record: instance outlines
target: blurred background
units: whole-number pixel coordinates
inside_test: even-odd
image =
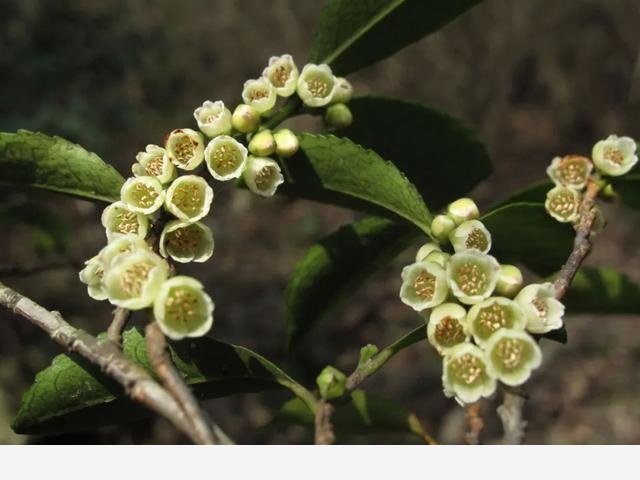
[[[270,55],[290,52],[301,65],[305,58],[322,2],[283,0],[169,0],[161,2],[138,0],[0,0],[0,132],[22,128],[63,136],[95,152],[127,176],[136,153],[149,143],[161,143],[168,130],[194,125],[192,110],[206,99],[238,104],[243,81],[258,76]],[[490,152],[496,172],[472,193],[484,210],[513,190],[543,178],[551,157],[570,153],[589,154],[595,141],[612,133],[640,138],[640,4],[635,0],[487,0],[450,26],[378,64],[349,77],[358,93],[401,97],[436,106],[460,118],[477,131]],[[313,242],[359,216],[351,211],[279,197],[268,201],[221,184],[209,220],[217,243],[212,262],[182,271],[201,277],[216,303],[215,337],[243,345],[275,360],[308,385],[326,363],[350,372],[357,362],[359,348],[368,343],[387,345],[421,320],[398,300],[401,266],[409,262],[416,250],[410,250],[381,272],[310,336],[295,356],[284,356],[283,291],[294,264]],[[528,384],[528,443],[640,443],[640,318],[628,316],[571,316],[566,319],[570,342],[565,346],[544,340],[545,361]],[[47,307],[61,311],[70,323],[96,333],[108,327],[111,306],[90,300],[76,274],[80,264],[104,246],[104,233],[99,221],[101,206],[41,192],[14,192],[0,188],[0,205],[5,209],[27,209],[37,218],[40,204],[64,220],[55,239],[31,227],[4,220],[0,253],[0,280]],[[151,420],[59,437],[15,436],[9,426],[23,392],[59,350],[41,331],[5,311],[0,311],[0,443],[181,443],[186,441],[162,420]],[[426,341],[402,352],[363,387],[397,401],[416,412],[426,429],[441,443],[462,443],[466,412],[441,394],[440,359]],[[238,443],[301,443],[311,441],[311,431],[300,427],[263,428],[286,395],[272,392],[207,401],[206,407],[218,422]],[[609,222],[587,263],[615,267],[640,282],[640,216],[618,204],[603,207]],[[484,401],[482,411],[486,424],[483,441],[492,442],[500,432],[494,412],[497,401]],[[346,442],[408,442],[413,438],[381,436],[347,438]],[[298,129],[319,129],[314,119],[302,119],[293,125]]]

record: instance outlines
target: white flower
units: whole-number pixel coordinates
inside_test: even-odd
[[[482,397],[489,397],[494,393],[497,385],[496,379],[489,374],[484,353],[480,348],[470,343],[462,343],[450,349],[443,360],[443,373],[442,377],[444,392],[447,397],[454,397],[462,403],[469,404],[476,402]]]
[[[147,218],[144,214],[133,211],[122,202],[118,201],[106,207],[103,212],[101,218],[102,225],[105,227],[107,238],[111,239],[120,235],[133,234],[142,238],[146,237],[148,231],[149,223]]]
[[[547,174],[556,185],[574,188],[579,190],[585,187],[593,169],[593,164],[588,158],[577,155],[569,155],[562,157],[555,157],[550,165],[547,169]]]
[[[500,275],[495,290],[497,294],[507,297],[512,298],[522,289],[523,283],[523,276],[521,271],[513,265],[504,264],[500,266]]]
[[[105,271],[104,266],[99,257],[96,256],[85,262],[86,267],[79,272],[79,278],[81,282],[87,285],[88,295],[92,298],[99,301],[105,300],[108,296],[103,285],[103,279]]]
[[[277,95],[285,97],[291,96],[295,92],[297,82],[299,75],[298,69],[291,55],[285,54],[281,56],[272,56],[269,60],[268,66],[263,70],[263,77],[267,78],[274,87]]]
[[[242,133],[250,133],[256,131],[260,124],[260,113],[252,106],[244,104],[239,104],[235,109],[232,115],[231,122],[234,129]]]
[[[351,100],[353,93],[353,88],[350,82],[346,78],[342,77],[336,77],[336,88],[332,99],[332,103],[347,103]]]
[[[438,264],[427,262],[417,262],[403,268],[401,276],[403,282],[400,291],[400,295],[401,301],[418,312],[434,307],[442,303],[446,298],[448,291],[445,272],[443,268]]]
[[[488,373],[507,385],[514,386],[520,385],[527,381],[532,371],[540,366],[542,361],[542,353],[536,341],[526,332],[519,330],[501,329],[490,337],[485,346]]]
[[[605,140],[601,140],[593,147],[592,156],[596,168],[606,175],[614,176],[618,176],[628,173],[638,160],[636,153],[636,143],[632,138],[626,137],[618,137],[615,135],[611,135]]]
[[[461,253],[457,253],[452,256],[447,266],[447,281],[452,292],[462,303],[469,304],[475,304],[489,297],[493,292],[499,276],[500,266],[494,257],[480,252],[476,250],[468,250]]]
[[[188,222],[194,222],[200,220],[208,214],[212,203],[214,194],[212,189],[207,183],[205,179],[196,175],[185,175],[177,178],[170,186],[166,192],[165,201],[165,208],[171,213],[179,219]]]
[[[312,64],[307,64],[303,69],[298,79],[297,86],[297,93],[305,105],[312,107],[320,107],[329,104],[332,100],[335,91],[337,87],[337,81],[329,66],[325,64],[318,65]]]
[[[240,177],[246,164],[248,152],[246,147],[232,137],[224,135],[211,139],[206,148],[204,156],[206,160],[206,164],[209,171],[214,178],[221,181],[226,181]]]
[[[416,262],[422,261],[431,253],[435,251],[441,251],[440,246],[433,242],[427,242],[420,247],[416,253],[415,258]]]
[[[189,223],[178,220],[174,220],[167,223],[161,234],[159,244],[160,254],[165,258],[169,256],[174,260],[181,263],[194,262],[201,263],[206,261],[212,256],[214,249],[214,244],[213,235],[210,228],[201,222]]]
[[[427,329],[427,336],[429,341],[437,350],[442,356],[454,346],[469,340],[469,336],[467,332],[466,320],[467,312],[462,306],[456,303],[443,303],[432,310],[430,314]]]
[[[490,297],[490,298],[472,306],[467,317],[467,325],[477,344],[481,345],[485,342],[497,331],[501,329],[515,329],[524,330],[526,321],[524,314],[519,305],[510,299],[503,297]]]
[[[462,223],[449,235],[449,239],[456,253],[464,252],[471,249],[475,249],[483,253],[488,253],[491,248],[491,234],[480,220],[469,220]]]
[[[172,162],[168,153],[164,148],[151,144],[146,146],[145,152],[139,152],[136,156],[137,163],[133,163],[132,171],[136,177],[145,176],[155,176],[161,183],[165,184],[170,182],[176,177],[176,170],[175,166]]]
[[[556,186],[547,193],[545,204],[546,211],[556,220],[563,223],[576,222],[579,218],[579,211],[581,199],[581,194],[577,191],[568,187]]]
[[[161,208],[163,204],[165,193],[162,185],[156,177],[150,176],[140,176],[127,179],[121,188],[121,201],[132,211],[149,215]]]
[[[479,218],[479,211],[477,206],[473,200],[469,198],[461,198],[448,205],[447,210],[447,215],[458,225],[465,221]]]
[[[195,169],[201,164],[204,159],[204,140],[202,134],[191,129],[186,128],[173,130],[166,139],[165,147],[172,161],[178,168],[189,171]]]
[[[194,116],[201,131],[207,136],[212,137],[225,134],[229,134],[231,130],[231,114],[230,110],[226,108],[223,102],[219,100],[214,102],[207,100],[199,107],[194,110]]]
[[[122,235],[109,241],[109,243],[99,252],[99,258],[103,265],[107,268],[111,265],[112,261],[120,254],[129,253],[139,249],[147,250],[151,248],[148,243],[141,237],[131,234]]]
[[[281,172],[280,166],[273,160],[269,158],[249,157],[247,166],[243,173],[243,178],[250,191],[264,197],[268,197],[273,196],[276,191],[278,186],[284,182],[284,178]]]
[[[545,333],[562,327],[565,308],[563,304],[555,298],[555,290],[553,284],[549,283],[532,284],[523,288],[515,298],[515,302],[520,306],[525,315],[526,321],[526,328],[529,332],[539,334]]]
[[[266,113],[274,107],[277,99],[276,89],[266,77],[262,77],[255,79],[247,80],[244,84],[242,93],[242,97],[245,104],[249,105],[255,109],[258,113]]]

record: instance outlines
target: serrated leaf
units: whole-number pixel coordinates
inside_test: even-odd
[[[338,438],[348,435],[360,434],[387,433],[409,434],[414,435],[427,442],[431,441],[415,414],[399,404],[375,395],[368,394],[361,390],[355,390],[347,403],[338,405],[332,416],[332,423]],[[314,413],[299,399],[295,398],[286,402],[276,414],[271,422],[272,425],[299,425],[313,428],[314,422]]]
[[[53,251],[59,251],[61,252],[65,250],[70,236],[70,231],[69,227],[64,220],[46,208],[30,201],[0,205],[0,225],[6,229],[14,228],[18,225],[23,225],[29,229],[32,243],[35,250],[38,255],[45,255]]]
[[[610,268],[594,268],[584,267],[578,271],[571,285],[562,301],[565,305],[567,314],[591,313],[614,314],[640,314],[640,286],[634,282],[625,275]]]
[[[302,259],[296,265],[285,292],[286,312],[285,316],[287,343],[289,349],[296,347],[305,335],[324,318],[336,309],[347,296],[353,293],[368,277],[410,245],[416,237],[415,230],[388,220],[369,216],[351,225],[346,225],[309,248]]]
[[[329,63],[337,74],[344,75],[376,62],[392,54],[406,46],[441,28],[472,7],[481,2],[479,0],[327,0],[322,11],[310,54],[310,61],[316,63]]]
[[[374,97],[360,97],[352,100],[349,105],[354,117],[354,122],[349,128],[340,131],[340,135],[374,151],[387,160],[391,161],[416,187],[427,204],[435,210],[464,195],[490,174],[492,170],[488,153],[476,135],[459,121],[435,109],[397,99]]]
[[[126,398],[120,386],[102,373],[98,368],[76,355],[58,355],[50,366],[37,374],[35,381],[23,397],[20,409],[11,427],[18,433],[45,434],[84,430],[136,420],[151,413]],[[279,388],[283,386],[299,394],[299,385],[284,372],[263,357],[246,348],[224,343],[207,337],[171,344],[171,354],[174,362],[199,398],[213,398],[240,393],[247,393]],[[123,347],[125,355],[152,372],[147,354],[146,341],[138,329],[134,328],[125,332]]]
[[[20,129],[17,133],[0,132],[0,183],[15,187],[31,187],[44,189],[94,201],[113,202],[119,198],[119,192],[124,179],[114,168],[104,162],[94,153],[89,152],[80,146],[59,137],[53,137]]]
[[[524,265],[536,273],[543,276],[549,275],[560,268],[566,260],[572,249],[574,232],[570,225],[559,223],[547,214],[543,204],[533,203],[516,203],[500,207],[485,215],[481,219],[492,234],[492,254],[502,263],[512,263]]]
[[[640,211],[640,174],[630,174],[625,176],[616,177],[611,180],[615,191],[620,197],[623,203],[632,208]]]
[[[365,149],[348,139],[321,135],[303,134],[299,136],[301,150],[293,157],[281,161],[286,182],[279,187],[279,192],[289,195],[351,208],[363,209],[378,214],[382,213],[411,222],[425,232],[429,232],[431,214],[414,185],[391,163],[380,157],[377,153]]]

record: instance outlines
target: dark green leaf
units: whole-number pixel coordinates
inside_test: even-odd
[[[16,187],[35,187],[62,193],[85,199],[112,202],[119,198],[119,192],[124,179],[115,169],[101,160],[96,154],[88,152],[80,146],[58,137],[50,137],[40,133],[35,133],[20,129],[17,133],[0,133],[0,183]]]
[[[620,197],[623,203],[634,209],[640,210],[640,174],[632,174],[619,177],[612,178],[612,184],[615,190]]]
[[[18,433],[42,434],[86,430],[105,425],[121,423],[137,419],[149,414],[146,410],[124,397],[121,387],[103,374],[99,369],[76,355],[58,355],[49,367],[37,374],[35,382],[23,397],[21,407],[11,427]],[[171,349],[172,358],[199,398],[212,398],[241,393],[256,392],[283,386],[304,397],[304,390],[284,372],[263,357],[243,347],[228,344],[206,337],[172,344]],[[124,354],[148,370],[152,371],[147,354],[146,342],[140,331],[134,328],[124,333]]]
[[[338,438],[346,435],[380,433],[396,433],[413,434],[426,441],[430,440],[416,416],[407,409],[396,403],[377,396],[371,395],[356,389],[347,403],[337,405],[332,420]],[[271,422],[275,425],[300,425],[312,428],[314,424],[314,414],[305,404],[295,397],[284,404]]]
[[[625,275],[608,268],[590,268],[586,267],[579,270],[563,300],[568,314],[591,313],[616,314],[640,314],[640,286],[632,281]]]
[[[310,53],[310,61],[317,63],[329,63],[337,74],[345,75],[382,59],[444,26],[481,1],[479,0],[327,0],[323,9]]]
[[[66,248],[70,234],[69,226],[65,223],[63,219],[44,207],[29,201],[0,205],[0,226],[6,229],[14,228],[18,225],[23,225],[29,229],[34,248],[38,255],[45,255],[53,251],[58,251],[63,252]]]
[[[531,203],[516,203],[501,207],[485,215],[482,220],[492,234],[492,254],[502,263],[512,263],[524,265],[539,275],[548,275],[559,269],[564,263],[572,248],[574,232],[570,225],[559,223],[547,214],[543,204]]]
[[[406,248],[417,237],[414,229],[387,220],[373,217],[367,217],[351,225],[344,226],[308,249],[302,260],[297,263],[285,292],[287,345],[290,349],[296,347],[303,336],[360,286],[366,278]]]
[[[545,201],[547,192],[553,188],[554,184],[549,181],[541,181],[532,184],[522,189],[517,191],[506,199],[500,202],[497,206],[502,206],[515,203],[534,203],[543,204]]]
[[[352,208],[360,208],[377,213],[385,213],[402,218],[416,225],[425,232],[429,232],[431,214],[417,190],[393,164],[383,159],[373,151],[367,150],[345,138],[307,134],[301,134],[300,139],[300,151],[293,157],[281,161],[286,182],[279,188],[279,192],[289,195]]]
[[[416,187],[427,204],[435,210],[464,195],[490,174],[492,170],[488,154],[476,135],[457,120],[437,110],[417,104],[395,99],[367,97],[353,99],[349,104],[354,116],[354,124],[339,133],[366,148],[371,149],[396,166]]]

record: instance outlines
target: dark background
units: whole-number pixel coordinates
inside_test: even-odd
[[[207,98],[238,104],[243,80],[258,76],[270,55],[289,53],[302,65],[322,2],[277,0],[135,1],[0,0],[0,132],[25,128],[66,137],[95,152],[127,176],[136,153],[148,143],[159,143],[170,129],[194,125],[192,110]],[[413,99],[449,111],[475,129],[486,144],[496,172],[472,193],[483,209],[517,188],[542,179],[549,160],[557,154],[589,153],[594,142],[612,133],[640,137],[640,3],[635,0],[488,0],[446,29],[351,77],[357,94],[372,93]],[[266,201],[224,184],[218,188],[209,222],[216,238],[216,252],[211,262],[184,271],[201,277],[216,302],[215,336],[223,340],[244,345],[278,361],[309,386],[320,368],[329,363],[350,372],[364,343],[387,344],[420,321],[397,297],[400,267],[411,260],[413,249],[377,275],[338,312],[312,333],[297,358],[284,357],[282,294],[293,265],[311,243],[358,216],[352,212],[306,202],[277,198]],[[632,316],[569,316],[566,320],[570,340],[565,346],[543,341],[544,363],[527,386],[531,397],[527,404],[530,443],[640,443],[640,321]],[[60,310],[71,323],[95,333],[109,325],[110,305],[90,300],[77,277],[77,267],[106,242],[99,221],[101,206],[45,193],[0,191],[1,203],[34,200],[63,217],[73,231],[66,253],[35,254],[29,229],[2,225],[1,280],[49,308]],[[154,420],[62,437],[30,437],[13,435],[9,426],[22,393],[58,350],[45,335],[21,319],[2,311],[0,315],[0,443],[78,442],[83,443],[168,443],[185,441],[166,422]],[[439,357],[425,342],[402,352],[365,385],[368,390],[398,401],[416,412],[430,433],[443,443],[460,443],[465,426],[464,411],[441,395]],[[261,429],[285,395],[273,393],[207,401],[206,406],[220,425],[240,443],[308,443],[309,431],[299,427]],[[609,222],[588,262],[616,267],[640,282],[638,247],[639,216],[615,204],[604,207]],[[483,402],[487,443],[498,434],[494,400]],[[343,440],[361,442],[405,442],[408,438],[378,436]],[[52,266],[36,273],[8,274],[7,269]],[[318,129],[314,120],[304,119],[294,124],[296,129]]]

